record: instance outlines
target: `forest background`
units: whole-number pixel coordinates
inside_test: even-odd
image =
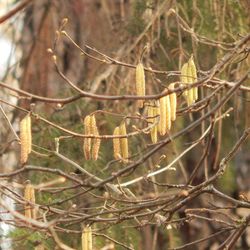
[[[250,2],[246,0],[181,0],[34,0],[6,1],[0,19],[1,34],[8,42],[8,47],[0,42],[0,54],[5,60],[1,66],[0,101],[0,243],[1,249],[92,249],[130,249],[228,249],[250,249],[250,192],[250,161],[248,136],[250,131],[250,83],[249,79],[250,57]],[[162,136],[158,133],[157,141],[153,143],[150,136],[152,129],[159,119],[149,119],[148,108],[165,96],[169,96],[176,92],[177,100],[176,120],[172,122],[170,130]],[[22,139],[21,122],[27,115],[31,120],[32,147],[27,160],[19,159],[25,143]],[[183,83],[182,66],[191,59],[195,62],[198,76],[191,87]],[[144,65],[146,97],[138,96],[136,85],[136,67],[141,61]],[[119,143],[128,143],[129,158],[113,154],[113,145],[115,137]],[[90,143],[101,142],[97,160],[87,159],[86,145]],[[98,133],[87,135],[85,119],[89,115],[96,118]],[[189,106],[186,101],[185,93],[198,86],[198,99]],[[126,134],[113,136],[114,129],[121,124],[126,124]],[[4,53],[7,47],[11,48],[9,54]],[[138,100],[144,100],[141,108]],[[174,82],[174,89],[169,87]]]

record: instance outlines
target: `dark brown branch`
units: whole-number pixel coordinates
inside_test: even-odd
[[[23,9],[34,0],[25,0],[20,3],[7,13],[0,17],[0,24],[4,22],[9,19]]]

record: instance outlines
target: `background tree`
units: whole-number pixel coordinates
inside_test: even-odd
[[[84,238],[93,239],[93,249],[225,249],[248,249],[250,245],[249,238],[249,178],[249,144],[247,140],[250,130],[249,87],[249,14],[250,6],[247,0],[236,1],[230,0],[223,1],[125,0],[68,0],[62,1],[18,1],[0,20],[12,32],[9,36],[16,51],[17,64],[10,64],[1,82],[1,159],[2,169],[0,186],[3,223],[15,226],[10,232],[2,238],[2,243],[10,240],[12,249],[90,249]],[[152,144],[151,136],[164,118],[157,110],[160,103],[167,100],[174,92],[177,97],[177,119],[171,122],[171,129],[157,134]],[[145,95],[136,88],[136,69],[139,63],[143,64],[145,75]],[[198,79],[189,76],[182,66],[192,64],[192,58],[198,73]],[[198,99],[187,103],[186,93],[192,93],[198,86]],[[121,146],[121,150],[114,157],[113,144]],[[97,161],[90,159],[98,148],[101,142]],[[128,156],[124,151],[128,142]],[[118,132],[113,136],[115,127]]]

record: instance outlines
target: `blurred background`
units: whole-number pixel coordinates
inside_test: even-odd
[[[172,82],[179,81],[179,74],[181,67],[193,54],[201,78],[233,47],[235,41],[240,39],[249,32],[250,22],[250,0],[213,0],[209,1],[195,0],[167,0],[28,0],[26,5],[10,18],[0,24],[0,73],[1,83],[41,96],[53,98],[63,98],[76,94],[59,75],[47,49],[52,48],[56,55],[59,68],[72,82],[85,91],[107,95],[135,94],[135,72],[132,68],[100,62],[82,54],[67,37],[62,36],[57,40],[56,33],[65,17],[69,20],[64,29],[71,38],[87,53],[102,58],[98,52],[125,63],[136,65],[145,45],[149,43],[149,50],[143,58],[144,66],[161,71],[170,72],[165,74],[154,74],[146,73],[146,94],[157,94]],[[110,226],[104,224],[96,226],[102,232],[135,249],[151,250],[172,248],[207,236],[217,231],[222,226],[208,220],[194,220],[189,223],[183,222],[168,230],[153,223],[144,226],[128,221]],[[52,103],[35,102],[31,99],[23,98],[1,86],[0,98],[23,109],[30,110],[55,123],[79,133],[83,132],[82,118],[96,110],[105,110],[124,115],[145,114],[130,101],[102,101],[83,98],[64,106]],[[222,157],[229,152],[244,130],[250,126],[250,99],[249,92],[239,90],[219,112],[225,112],[228,108],[233,107],[230,117],[219,121],[215,126],[212,138],[210,150],[191,184],[195,185],[204,181],[204,167],[208,169],[209,176],[214,174]],[[224,175],[215,184],[220,191],[236,199],[250,200],[250,158],[249,141],[241,146],[240,151],[229,165]],[[18,134],[18,123],[25,113],[1,102],[0,123],[0,173],[8,173],[19,168],[19,146],[6,120],[5,114]],[[55,249],[54,243],[46,233],[16,227],[11,216],[2,210],[0,216],[1,220],[10,222],[0,222],[0,245],[2,249],[32,249],[43,244],[44,249]],[[34,120],[32,127],[34,149],[42,154],[31,154],[29,165],[53,168],[59,168],[68,173],[72,172],[84,180],[85,176],[76,171],[70,166],[54,157],[43,157],[42,155],[54,149],[54,138],[61,136],[60,131]],[[106,141],[101,145],[100,156],[97,162],[84,160],[80,139],[69,138],[60,142],[60,152],[95,174],[104,178],[121,168],[120,164],[106,165],[114,159],[111,152],[112,141]],[[167,155],[160,165],[166,165],[179,155],[189,144],[196,140],[209,124],[209,120],[203,123],[198,129],[184,135],[162,149],[133,174],[140,177],[155,168],[160,156]],[[178,161],[175,171],[167,171],[155,180],[160,183],[179,184],[185,183],[187,177],[191,174],[207,144],[205,139],[200,147],[196,147]],[[250,68],[250,58],[239,55],[216,77],[229,82],[237,81]],[[213,98],[207,107],[190,115],[180,111],[186,106],[184,98],[178,99],[179,117],[173,127],[172,133],[179,131],[206,112],[225,95],[224,90]],[[37,184],[50,181],[52,177],[49,173],[40,174],[29,172],[10,179],[0,179],[0,185],[6,185],[9,181],[23,184],[28,179]],[[119,117],[101,113],[97,119],[100,134],[112,134],[113,130],[122,121]],[[164,188],[143,181],[132,187],[133,192],[142,199],[164,192]],[[38,204],[46,204],[69,197],[81,189],[77,188],[58,193],[48,192],[38,192],[37,199]],[[132,138],[129,142],[131,155],[142,156],[147,145],[151,143],[149,135]],[[79,250],[80,242],[77,232],[81,229],[79,224],[71,226],[72,234],[63,231],[59,233],[64,242]],[[75,204],[84,210],[99,203],[91,195],[81,199],[71,199],[59,208],[66,209]],[[227,234],[223,234],[186,249],[215,249],[225,238]],[[189,203],[188,208],[203,207],[209,206],[212,201],[221,206],[229,205],[205,195]],[[105,237],[95,236],[95,249],[124,249],[118,245],[114,248]],[[23,1],[0,0],[0,16],[4,15]],[[249,229],[238,243],[237,249],[250,249]],[[232,208],[229,213],[236,218],[249,214],[249,209]],[[7,198],[6,194],[0,197],[14,209],[21,209],[21,205]],[[199,89],[200,99],[210,94],[213,88]],[[185,217],[185,206],[175,214],[175,219]],[[143,124],[133,120],[128,126],[134,125],[139,129],[143,128]],[[16,187],[14,191],[21,195],[22,189]],[[243,85],[250,87],[249,81]]]

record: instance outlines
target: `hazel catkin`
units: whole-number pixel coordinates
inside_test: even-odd
[[[136,94],[140,96],[145,96],[145,74],[143,65],[140,61],[136,67]],[[142,100],[138,100],[138,102],[137,102],[139,107],[142,108],[144,103],[144,101]]]
[[[101,139],[99,138],[94,138],[93,141],[92,150],[91,154],[92,152],[92,158],[93,160],[97,160],[98,158],[99,151],[100,147]],[[98,128],[97,128],[95,116],[93,115],[91,115],[90,126],[91,131],[89,132],[95,136],[99,136]]]
[[[147,121],[152,124],[157,122],[156,118],[157,120],[156,116],[158,115],[158,111],[157,108],[159,107],[156,107],[154,102],[152,101],[151,101],[148,107],[147,114],[148,112],[148,117]],[[150,131],[151,139],[153,143],[156,143],[158,139],[157,134],[158,130],[157,132],[157,125],[154,125],[151,129]]]
[[[31,123],[31,119],[30,114],[28,114],[21,120],[20,125],[20,134],[21,150],[20,161],[22,164],[26,163],[28,159],[28,155],[31,153],[32,147],[32,142]]]
[[[192,79],[192,83],[197,81],[197,72],[195,64],[193,60],[193,55],[192,55],[189,60],[188,63],[188,64],[190,68],[190,72]],[[193,89],[193,96],[195,102],[198,98],[198,89],[199,88],[195,87]]]
[[[124,162],[128,162],[128,156],[129,158],[128,149],[128,139],[126,138],[122,138],[120,139],[121,153],[122,157]],[[123,121],[120,126],[119,129],[120,134],[123,135],[127,135],[126,126],[125,121]]]
[[[24,193],[24,197],[28,202],[35,203],[35,190],[33,186],[29,183],[25,186]],[[30,219],[36,219],[36,208],[29,204],[25,204],[24,208],[25,212],[25,217],[29,218]]]
[[[113,138],[113,144],[114,158],[117,160],[121,158],[121,154],[120,139],[118,138]],[[120,135],[120,131],[119,127],[116,127],[114,130],[113,135],[116,136]]]
[[[191,84],[197,81],[197,72],[195,64],[193,60],[193,55],[192,55],[187,63],[186,63],[182,66],[181,73],[181,81],[183,85]],[[183,94],[187,102],[188,106],[192,105],[198,98],[198,89],[199,88],[195,87],[184,91]]]
[[[93,249],[92,234],[92,230],[90,226],[87,226],[83,228],[81,238],[82,246],[82,250],[91,250]]]
[[[85,159],[88,160],[91,158],[91,143],[92,139],[90,138],[84,138],[83,150],[84,152]],[[90,135],[91,133],[91,118],[89,115],[85,117],[84,122],[84,134],[86,135]]]
[[[177,102],[177,98],[176,93],[172,93],[168,96],[170,96],[170,100],[171,114],[171,120],[174,121],[176,120],[176,116]],[[172,82],[169,86],[169,89],[172,90],[175,88],[175,84],[173,83]]]

